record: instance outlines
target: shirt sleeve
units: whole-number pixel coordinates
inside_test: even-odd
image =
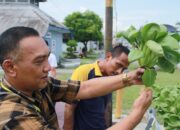
[[[80,85],[80,81],[66,80],[68,81],[58,80],[51,78],[51,82],[49,88],[50,86],[50,94],[53,101],[53,102],[62,101],[68,103],[72,103],[76,101],[76,99],[75,98],[79,90]]]

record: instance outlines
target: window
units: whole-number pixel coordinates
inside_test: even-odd
[[[30,0],[18,0],[18,2],[28,2]]]
[[[16,0],[5,0],[5,2],[16,2]]]

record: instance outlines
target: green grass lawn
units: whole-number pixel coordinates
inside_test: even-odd
[[[176,70],[173,74],[162,72],[158,72],[157,79],[156,80],[156,84],[157,84],[161,86],[171,86],[180,85],[180,70]]]
[[[95,62],[97,60],[99,53],[89,53],[88,52],[87,57],[85,57],[81,58],[81,62],[80,60],[81,64],[80,62],[81,65]],[[72,74],[68,74],[64,73],[59,75],[58,74],[57,78],[63,80],[65,80],[70,79],[71,75]],[[77,67],[68,67],[70,68],[65,68],[68,69],[74,69]]]
[[[99,54],[97,53],[89,53],[88,52],[87,57],[85,57],[81,58],[80,65],[81,63],[81,65],[95,62],[97,59]],[[63,80],[70,79],[71,75],[72,74],[68,74],[65,73],[58,75],[57,78]],[[74,69],[78,67],[67,67],[69,68],[65,68],[68,69]]]
[[[68,73],[64,73],[59,75],[58,74],[57,79],[63,80],[66,80],[70,79],[71,75],[71,74]]]
[[[88,57],[81,58],[81,65],[84,64],[92,63],[96,61],[98,57],[99,54],[97,53],[91,53],[86,56]]]

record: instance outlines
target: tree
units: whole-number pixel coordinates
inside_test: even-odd
[[[69,15],[65,18],[64,23],[70,30],[72,30],[74,37],[75,40],[83,43],[87,51],[87,42],[90,41],[102,41],[102,34],[101,30],[103,25],[102,22],[102,21],[98,15],[91,11],[86,11],[83,13],[79,12],[75,12]]]

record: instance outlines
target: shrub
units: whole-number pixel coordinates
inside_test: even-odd
[[[154,96],[153,105],[155,108],[157,112],[157,114],[159,118],[163,123],[166,130],[179,130],[180,128],[180,97],[179,99],[180,91],[180,86],[170,86],[170,87],[154,85],[153,88],[154,92]]]
[[[74,52],[75,51],[77,46],[77,42],[74,40],[69,40],[67,43],[67,47],[68,45],[67,49],[67,53],[65,57],[70,58],[76,58],[76,56]]]

